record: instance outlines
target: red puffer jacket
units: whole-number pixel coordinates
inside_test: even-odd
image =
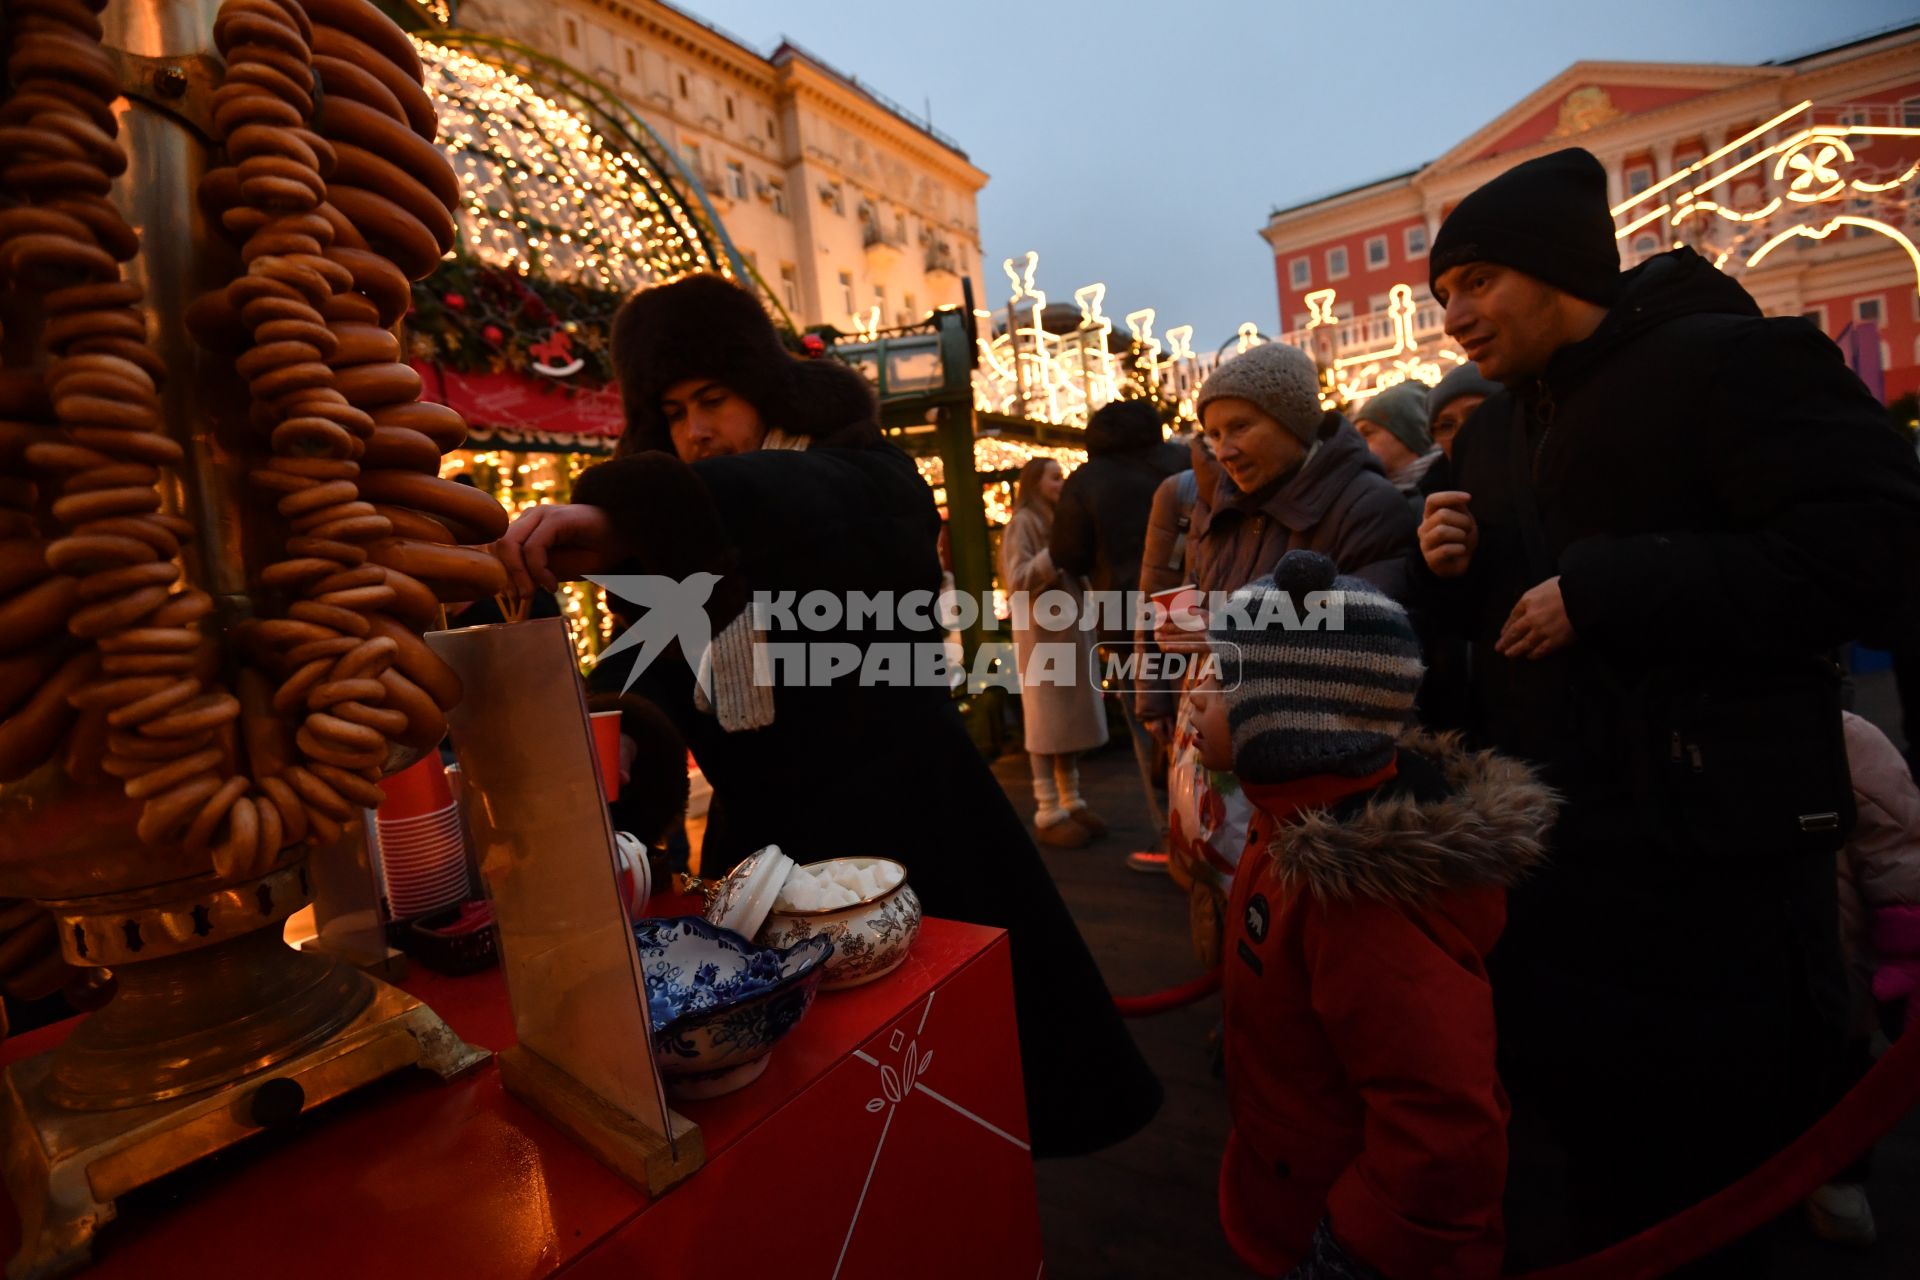
[[[1493,1004],[1482,959],[1505,923],[1505,889],[1541,857],[1541,834],[1552,824],[1553,798],[1524,765],[1486,753],[1471,756],[1449,740],[1416,734],[1403,738],[1397,765],[1367,779],[1320,777],[1247,791],[1264,812],[1235,879],[1224,962],[1226,1053],[1233,1124],[1219,1184],[1223,1227],[1240,1257],[1262,1275],[1280,1276],[1300,1260],[1323,1217],[1343,1250],[1394,1280],[1478,1280],[1499,1275],[1503,1246],[1500,1204],[1506,1170],[1506,1098],[1496,1075]]]

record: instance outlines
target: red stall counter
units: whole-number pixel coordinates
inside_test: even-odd
[[[1008,944],[1002,931],[929,918],[902,968],[860,989],[821,994],[804,1020],[775,1048],[769,1069],[747,1088],[718,1099],[676,1105],[702,1128],[708,1163],[685,1183],[652,1201],[503,1090],[492,1062],[447,1085],[412,1070],[330,1104],[129,1197],[97,1243],[91,1276],[460,1277],[488,1278],[785,1276],[803,1280],[894,1280],[898,1277],[1039,1277],[1042,1249],[1014,1022]],[[404,985],[470,1042],[496,1051],[514,1040],[499,972],[453,980],[418,971]],[[56,1045],[71,1024],[58,1024],[6,1043],[6,1062]],[[10,1256],[18,1234],[9,1209],[0,1242]]]

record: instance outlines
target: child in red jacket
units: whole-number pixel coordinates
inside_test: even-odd
[[[1493,1004],[1483,960],[1504,926],[1505,890],[1540,858],[1554,799],[1524,765],[1412,730],[1414,697],[1422,672],[1418,644],[1403,608],[1360,579],[1339,578],[1327,557],[1294,551],[1213,619],[1210,638],[1221,661],[1221,687],[1197,704],[1203,750],[1220,759],[1222,736],[1231,735],[1232,767],[1261,813],[1234,880],[1224,952],[1225,1038],[1233,1129],[1221,1170],[1223,1228],[1242,1259],[1261,1274],[1299,1280],[1492,1280],[1502,1269],[1507,1102],[1496,1073]]]

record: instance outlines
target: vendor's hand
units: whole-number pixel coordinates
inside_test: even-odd
[[[1171,613],[1154,629],[1154,641],[1163,652],[1203,654],[1211,650],[1208,638],[1209,615],[1205,609],[1194,607],[1179,609],[1177,616]]]
[[[492,548],[506,569],[515,598],[529,597],[537,587],[556,592],[560,581],[613,570],[628,554],[620,542],[608,517],[601,508],[582,504],[541,504],[524,512]]]
[[[1509,658],[1542,658],[1568,647],[1575,639],[1574,630],[1566,612],[1559,577],[1555,576],[1527,591],[1515,605],[1495,646],[1497,652]]]
[[[1438,577],[1447,578],[1458,577],[1467,572],[1479,540],[1478,524],[1470,510],[1471,494],[1461,491],[1442,491],[1427,495],[1423,518],[1418,529],[1419,546],[1428,568]]]

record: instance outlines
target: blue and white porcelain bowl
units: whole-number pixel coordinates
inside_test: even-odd
[[[764,1071],[774,1044],[801,1019],[813,1001],[834,945],[822,935],[782,948],[759,945],[696,916],[636,921],[634,931],[654,1033],[654,1055],[669,1095],[678,1099],[697,1100],[727,1094],[752,1082]]]

